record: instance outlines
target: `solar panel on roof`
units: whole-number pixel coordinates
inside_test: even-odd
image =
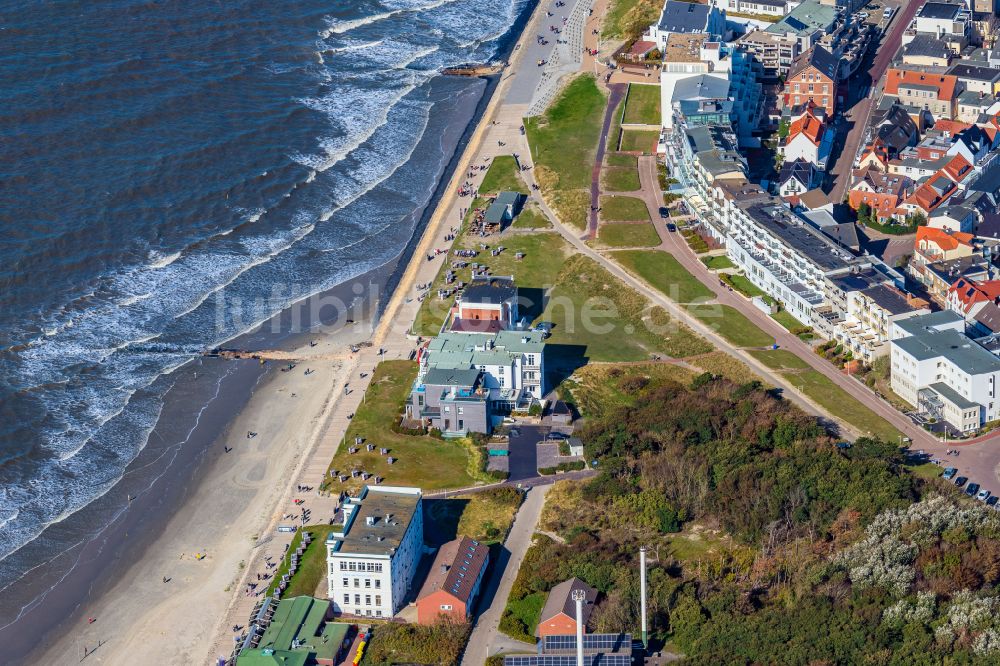
[[[611,634],[584,634],[583,646],[585,650],[595,650],[612,651],[629,648],[632,643],[632,636],[628,634]],[[543,638],[543,651],[566,650],[576,650],[576,635],[550,635]]]
[[[576,666],[576,657],[572,655],[527,655],[525,656],[506,656],[504,660],[504,666]],[[584,663],[590,666],[631,666],[632,660],[630,655],[624,654],[609,655],[605,654],[585,655]]]

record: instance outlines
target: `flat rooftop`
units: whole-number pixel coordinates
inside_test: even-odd
[[[833,271],[845,269],[863,262],[847,250],[837,246],[835,242],[806,221],[783,206],[775,203],[770,204],[752,203],[744,209],[757,224],[766,229],[775,237],[825,271]]]
[[[353,512],[343,538],[337,538],[333,532],[326,543],[340,543],[337,553],[362,555],[366,554],[391,556],[399,546],[419,506],[422,492],[417,488],[382,486],[365,486],[360,497],[351,499],[352,504],[360,505]]]
[[[943,357],[967,374],[974,375],[996,372],[1000,372],[1000,359],[966,336],[953,329],[928,332],[897,339],[892,342],[905,352],[920,361]]]
[[[663,62],[702,62],[700,51],[702,44],[709,39],[708,33],[672,33],[668,35],[666,46],[663,52]]]

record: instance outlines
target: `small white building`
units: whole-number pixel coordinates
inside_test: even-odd
[[[413,580],[423,551],[423,533],[422,492],[419,488],[383,486],[364,486],[357,498],[348,498],[343,506],[344,524],[342,531],[331,533],[326,542],[328,569],[328,593],[335,612],[339,614],[378,618],[390,618],[400,609]]]
[[[955,312],[946,310],[925,315],[912,317],[893,323],[894,338],[891,344],[891,384],[894,392],[929,417],[945,421],[962,432],[975,430],[1000,416],[1000,402],[997,398],[997,385],[1000,380],[1000,358],[965,335],[965,319]]]

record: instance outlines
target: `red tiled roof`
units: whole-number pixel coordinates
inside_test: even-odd
[[[994,302],[1000,295],[1000,280],[992,280],[976,282],[967,278],[961,278],[949,288],[949,295],[954,294],[963,307],[964,311],[968,312],[972,305],[982,302]]]
[[[935,121],[932,129],[938,131],[944,132],[953,136],[964,130],[969,128],[972,124],[965,123],[960,121],[948,119],[941,119]]]
[[[950,233],[942,229],[926,226],[921,226],[917,228],[915,241],[919,244],[922,241],[933,242],[944,251],[948,251],[956,249],[960,244],[970,246],[973,239],[974,235],[962,232],[958,232]]]
[[[971,169],[972,165],[962,155],[957,155],[940,169],[954,181],[959,182],[971,173]]]
[[[953,75],[934,74],[917,71],[903,70],[893,68],[888,70],[884,93],[897,96],[900,85],[917,85],[932,86],[937,88],[937,99],[944,101],[950,101],[954,100],[958,79]]]
[[[824,128],[823,123],[814,116],[810,111],[808,111],[790,125],[788,134],[787,143],[791,143],[799,134],[804,134],[815,146],[819,146]]]

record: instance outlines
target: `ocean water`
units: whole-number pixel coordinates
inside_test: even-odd
[[[496,58],[529,0],[368,0],[268,3],[255,0],[52,2],[15,5],[0,1],[0,435],[0,588],[16,576],[10,556],[52,524],[66,519],[112,487],[141,450],[162,409],[167,377],[198,354],[252,327],[303,296],[327,289],[384,264],[404,249],[450,155],[427,140],[460,104],[476,103],[483,90],[482,81],[437,76],[444,67]]]

